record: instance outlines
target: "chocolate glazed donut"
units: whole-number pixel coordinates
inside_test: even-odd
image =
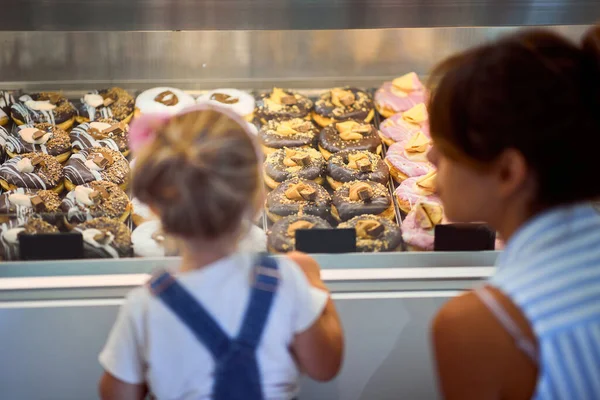
[[[306,118],[313,106],[313,102],[307,97],[295,92],[279,88],[275,88],[271,91],[260,95],[256,101],[256,114],[263,124],[272,119],[284,120],[296,118]]]
[[[329,159],[332,153],[336,153],[346,150],[365,150],[377,154],[381,153],[381,140],[377,129],[373,126],[369,124],[362,124],[351,121],[333,124],[320,131],[319,138],[319,149],[323,152],[326,159]]]
[[[365,151],[357,151],[352,150],[348,151],[344,151],[334,154],[330,159],[327,166],[327,179],[332,188],[337,189],[344,183],[357,180],[362,181],[373,181],[384,185],[388,183],[389,179],[389,169],[385,162],[378,155]]]
[[[401,231],[397,224],[387,219],[373,215],[367,214],[355,217],[348,221],[340,224],[337,228],[351,228],[356,230],[356,240],[357,250],[361,252],[383,252],[399,250],[402,242],[401,236]]]
[[[373,101],[367,93],[359,89],[352,87],[346,87],[344,88],[335,88],[322,94],[315,104],[313,118],[317,123],[323,127],[327,126],[334,122],[350,120],[369,122],[374,118],[374,108]]]
[[[320,184],[324,182],[323,177],[325,170],[325,162],[322,155],[316,150],[311,148],[299,148],[291,149],[285,148],[276,151],[268,157],[264,164],[265,176],[265,181],[269,187],[273,189],[280,183],[286,180],[296,177],[316,182]]]
[[[131,256],[132,252],[131,233],[125,224],[119,221],[105,217],[99,217],[80,224],[73,231],[81,233],[83,237],[84,245],[84,255],[88,258],[114,258],[127,257]]]
[[[267,214],[270,219],[275,222],[283,217],[300,213],[302,214],[315,215],[325,219],[329,217],[331,208],[331,198],[328,192],[321,186],[314,182],[298,178],[294,178],[280,184],[280,185],[267,195],[266,204]]]
[[[124,89],[117,87],[107,89],[103,89],[98,91],[92,91],[84,96],[77,105],[77,122],[82,123],[96,120],[102,118],[110,118],[120,122],[129,123],[134,114],[135,99]]]
[[[303,215],[301,216],[295,215],[282,218],[273,225],[269,232],[267,241],[268,249],[271,252],[283,253],[295,250],[295,232],[299,229],[332,229],[331,225],[323,219],[312,215]]]
[[[17,125],[36,123],[46,123],[59,126],[61,129],[68,130],[73,124],[76,111],[73,105],[69,102],[67,98],[58,93],[50,92],[41,92],[22,95],[18,99],[11,107],[11,116]]]
[[[346,221],[354,217],[365,214],[371,214],[383,217],[389,219],[395,218],[391,197],[386,187],[379,183],[367,181],[354,181],[346,183],[336,190],[333,196],[333,200],[332,215],[339,221]]]

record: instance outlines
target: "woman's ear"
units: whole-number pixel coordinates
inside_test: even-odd
[[[504,197],[510,197],[516,192],[525,188],[529,179],[530,170],[523,154],[519,151],[515,149],[507,149],[496,159],[494,168],[498,184],[499,192],[498,194]]]

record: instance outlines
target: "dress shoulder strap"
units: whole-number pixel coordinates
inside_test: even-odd
[[[157,272],[151,280],[147,284],[152,294],[157,297],[191,330],[194,335],[210,352],[215,360],[219,359],[228,351],[230,344],[230,339],[215,320],[197,300],[166,270],[162,270]]]
[[[259,343],[267,321],[276,291],[278,287],[280,278],[277,261],[271,257],[264,255],[259,257],[254,267],[253,274],[253,282],[248,305],[244,317],[241,328],[236,339],[239,342],[253,348],[257,347]]]
[[[536,345],[528,338],[518,326],[510,315],[488,290],[484,287],[480,287],[475,289],[474,293],[510,335],[513,339],[517,347],[537,365],[538,363],[538,353]]]

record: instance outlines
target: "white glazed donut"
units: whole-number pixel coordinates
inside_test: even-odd
[[[206,104],[206,103],[219,105],[230,109],[239,115],[249,120],[252,118],[255,106],[255,100],[253,96],[246,92],[230,88],[225,88],[221,89],[216,89],[208,92],[197,98],[197,103],[202,104]]]
[[[161,230],[161,223],[157,220],[145,222],[133,230],[131,237],[134,253],[135,256],[144,257],[165,257],[165,250],[164,246],[153,238],[153,234]]]
[[[195,101],[193,97],[179,89],[167,87],[155,87],[157,88],[148,89],[137,96],[135,106],[138,111],[142,114],[167,112],[168,113],[174,114],[187,107],[194,105]],[[170,92],[178,99],[175,105],[166,105],[156,100],[157,97],[166,92]],[[172,96],[166,95],[168,100],[172,99]]]
[[[151,210],[149,206],[143,203],[137,198],[133,198],[131,201],[132,205],[132,210],[133,208],[132,215],[133,221],[135,225],[140,225],[146,221],[157,220],[158,218]]]

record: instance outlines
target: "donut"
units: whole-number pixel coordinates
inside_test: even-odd
[[[12,94],[8,91],[0,90],[0,126],[6,126],[10,121],[10,109],[14,101]]]
[[[318,151],[312,148],[286,148],[280,149],[269,155],[264,163],[264,178],[266,185],[272,189],[277,187],[283,181],[296,177],[312,181],[319,184],[323,184],[324,180],[325,164],[323,157]]]
[[[127,123],[117,121],[109,118],[100,118],[95,121],[83,123],[72,129],[70,133],[71,146],[74,152],[77,152],[84,149],[103,147],[120,152],[125,156],[129,155],[128,136],[129,127]]]
[[[394,115],[380,123],[380,138],[389,146],[397,142],[405,141],[417,133],[422,132],[425,136],[430,137],[428,121],[428,116],[425,104],[421,103],[416,105],[408,111]]]
[[[132,209],[132,220],[134,225],[138,226],[145,222],[158,219],[158,217],[151,210],[149,206],[143,203],[137,198],[133,198],[131,201]]]
[[[84,149],[77,153],[72,155],[66,164],[64,170],[65,178],[65,186],[70,191],[74,189],[76,185],[82,185],[94,181],[108,181],[118,185],[125,191],[128,183],[130,172],[129,162],[126,159],[120,152],[101,147],[97,148]]]
[[[49,190],[36,190],[30,189],[19,188],[5,192],[0,195],[0,222],[6,222],[13,219],[24,219],[33,215],[39,216],[48,222],[52,223],[56,222],[56,216],[60,211],[60,198],[56,192]]]
[[[83,237],[84,255],[87,258],[118,258],[131,256],[132,250],[131,233],[125,224],[120,221],[106,217],[100,217],[85,222],[78,225],[72,231],[81,233]]]
[[[200,104],[216,104],[228,108],[249,122],[250,122],[254,119],[255,99],[252,95],[246,92],[230,88],[212,90],[198,97],[196,101]]]
[[[156,87],[144,91],[138,95],[135,101],[135,107],[134,116],[138,116],[142,114],[155,113],[167,113],[172,115],[182,110],[195,104],[194,98],[190,95],[179,89],[168,87]]]
[[[11,107],[11,117],[17,125],[43,123],[47,123],[58,126],[61,130],[69,130],[74,123],[76,111],[74,107],[68,99],[59,93],[53,92],[41,92],[22,95],[18,99]]]
[[[435,194],[436,188],[435,184],[436,174],[436,170],[431,170],[428,174],[418,177],[410,178],[403,181],[394,192],[394,194],[397,198],[399,209],[407,213],[411,210],[414,205],[421,201],[426,201],[438,202],[440,201],[437,195]]]
[[[396,143],[389,147],[384,161],[388,165],[390,173],[396,182],[400,183],[409,178],[422,176],[427,174],[434,169],[433,165],[427,161],[427,152],[431,146],[429,139],[420,132],[408,141]]]
[[[389,182],[389,170],[385,162],[377,155],[367,151],[347,150],[334,154],[329,160],[327,166],[327,180],[329,184],[333,189],[337,189],[344,183],[358,180],[361,181],[373,181],[385,185]]]
[[[355,229],[356,233],[356,249],[360,252],[384,252],[397,251],[401,250],[402,242],[402,236],[401,231],[396,223],[384,218],[368,214],[357,216],[345,222],[339,224],[338,228]]]
[[[269,92],[261,94],[256,101],[256,108],[255,113],[263,125],[269,121],[274,119],[281,120],[300,118],[308,119],[309,114],[313,106],[313,102],[307,97],[291,90],[283,89],[275,87]]]
[[[141,257],[156,257],[173,256],[178,255],[177,243],[175,239],[163,231],[161,222],[158,220],[144,222],[135,229],[134,229],[131,235],[131,239],[133,246],[133,250],[134,256]]]
[[[0,132],[1,140],[5,145],[5,150],[8,156],[12,158],[18,155],[26,153],[43,153],[55,157],[58,162],[62,163],[66,162],[71,153],[71,145],[68,133],[59,127],[45,123],[33,124],[15,125],[12,133],[8,133],[3,127],[0,127]]]
[[[268,251],[274,253],[286,253],[295,250],[295,234],[297,229],[332,229],[331,225],[325,220],[319,217],[311,215],[292,215],[282,218],[274,223],[268,233],[267,244]]]
[[[100,118],[110,118],[120,122],[129,123],[133,116],[135,104],[134,98],[124,89],[117,87],[90,92],[82,97],[77,105],[77,112],[76,119],[79,124],[97,120]]]
[[[20,250],[19,235],[24,234],[32,235],[39,234],[60,233],[57,227],[37,217],[31,217],[26,219],[14,219],[0,225],[0,260],[20,260]]]
[[[316,102],[312,117],[315,122],[322,127],[326,127],[333,123],[349,120],[354,120],[367,123],[371,122],[374,116],[374,110],[373,103],[369,95],[365,92],[356,88],[350,87],[334,88],[322,94]]]
[[[288,148],[303,147],[315,147],[318,133],[318,128],[312,122],[304,120],[300,118],[295,118],[283,121],[273,120],[269,120],[266,124],[262,126],[259,132],[259,136],[264,154],[268,155],[279,149],[286,147]]]
[[[426,99],[426,92],[416,73],[412,72],[385,83],[375,92],[375,106],[380,114],[386,119],[397,113],[406,111],[415,105],[420,103],[424,103]]]
[[[432,251],[434,248],[434,242],[435,226],[442,223],[444,219],[442,206],[439,202],[421,201],[414,206],[403,221],[401,227],[403,240],[409,245],[409,250],[420,251]]]
[[[378,130],[372,125],[351,120],[333,124],[322,129],[319,135],[319,149],[327,161],[333,153],[337,153],[344,150],[365,150],[377,154],[381,154],[382,147],[381,140],[378,134]]]
[[[243,236],[237,243],[237,252],[255,253],[266,252],[267,250],[266,243],[267,239],[264,230],[259,227],[255,225],[250,223],[249,228]]]
[[[41,153],[27,153],[16,156],[5,162],[0,168],[0,185],[6,190],[13,190],[19,188],[46,190],[52,190],[59,194],[64,188],[64,179],[63,166],[53,157],[49,155]]]
[[[371,214],[395,221],[395,213],[393,203],[387,187],[377,182],[365,181],[353,181],[345,183],[336,190],[333,195],[333,203],[331,209],[333,217],[338,221],[346,221],[363,214]]]
[[[72,229],[75,225],[97,217],[104,216],[125,222],[131,211],[131,204],[126,193],[115,184],[107,181],[94,181],[83,185],[79,185],[65,195],[61,203],[60,208],[64,214],[64,221],[65,225],[68,229]]]
[[[327,191],[323,187],[312,181],[297,178],[293,178],[282,183],[267,195],[266,202],[266,213],[270,220],[275,222],[286,216],[300,214],[315,215],[325,219],[329,217],[331,209],[331,197]]]

